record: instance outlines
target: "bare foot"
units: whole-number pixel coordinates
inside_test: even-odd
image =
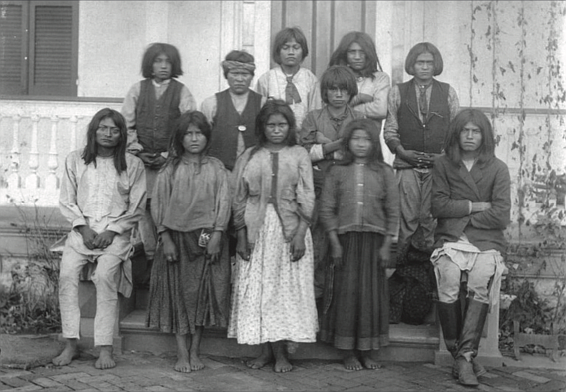
[[[95,368],[100,369],[109,369],[115,367],[116,365],[112,355],[113,350],[112,346],[101,346],[100,351],[99,357],[95,364]]]
[[[363,366],[367,369],[370,369],[375,370],[381,368],[381,364],[380,366],[376,361],[375,362],[371,356],[371,351],[367,351],[369,352],[362,352],[362,358],[361,358]]]
[[[273,343],[273,351],[275,356],[275,360],[274,371],[278,373],[282,373],[291,371],[293,367],[289,361],[286,355],[286,347],[285,343],[281,342]]]
[[[273,361],[273,353],[271,347],[269,343],[262,344],[262,352],[260,356],[252,360],[246,362],[246,364],[249,368],[256,369],[260,369],[269,363]]]
[[[191,366],[188,357],[183,358],[179,357],[174,367],[174,370],[178,372],[188,373],[191,372]]]
[[[187,373],[191,372],[191,365],[189,360],[189,356],[187,346],[187,335],[174,334],[176,338],[177,344],[177,361],[174,367],[174,370],[180,372]]]
[[[362,365],[354,354],[350,354],[352,355],[347,355],[345,356],[343,361],[344,363],[344,367],[348,370],[353,370],[358,371],[363,369]]]
[[[274,371],[278,373],[282,373],[291,371],[293,368],[292,364],[291,364],[285,356],[278,356],[275,363],[274,367]]]
[[[196,371],[201,370],[206,366],[204,364],[196,353],[191,353],[190,356],[190,367],[192,371]]]
[[[272,362],[272,357],[270,354],[269,356],[262,353],[260,356],[254,359],[247,361],[246,364],[249,368],[254,369],[260,369],[269,363]]]
[[[52,360],[53,364],[57,366],[63,366],[68,365],[75,359],[79,357],[79,351],[77,347],[76,339],[68,340],[64,349],[61,354],[56,357]]]

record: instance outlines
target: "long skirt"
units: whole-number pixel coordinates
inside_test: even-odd
[[[321,340],[333,344],[336,348],[344,350],[377,350],[382,346],[389,345],[389,299],[387,282],[385,270],[381,265],[379,251],[383,242],[383,236],[377,233],[363,232],[349,232],[339,236],[343,249],[343,267],[334,269],[334,278],[327,280],[324,300],[325,306],[322,318],[321,335]]]
[[[166,261],[163,252],[163,248],[160,244],[157,249],[151,275],[147,323],[148,327],[157,327],[163,332],[180,334],[195,333],[195,327],[206,326],[226,327],[229,315],[230,287],[230,263],[227,238],[223,233],[220,258],[213,264],[205,257],[204,248],[198,246],[198,239],[202,230],[198,229],[192,232],[184,232],[170,231],[172,239],[177,247],[179,260],[175,262]]]
[[[265,220],[248,262],[237,256],[237,261],[228,334],[228,338],[237,338],[238,343],[254,345],[285,340],[297,342],[315,342],[318,325],[313,282],[314,271],[313,250],[311,234],[308,230],[305,239],[306,251],[303,257],[295,262],[291,261],[290,243],[285,242],[281,222],[273,206],[268,204]]]

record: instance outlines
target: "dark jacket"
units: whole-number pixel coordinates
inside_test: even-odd
[[[503,231],[510,222],[510,177],[507,165],[495,157],[483,163],[476,163],[469,172],[463,163],[455,164],[446,156],[441,156],[435,162],[433,170],[432,201],[432,215],[439,220],[435,232],[435,247],[442,247],[445,242],[456,242],[464,232],[469,241],[482,251],[493,249],[505,253],[506,243]],[[470,202],[490,202],[492,206],[488,210],[476,213],[470,214]]]

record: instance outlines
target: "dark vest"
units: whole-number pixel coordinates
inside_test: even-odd
[[[448,131],[450,120],[450,113],[448,102],[449,84],[444,83],[433,80],[429,107],[428,115],[424,122],[420,120],[414,83],[414,79],[398,85],[401,98],[401,104],[397,112],[398,124],[398,132],[400,136],[401,145],[407,150],[415,150],[420,152],[433,153],[440,153],[443,149],[445,137]]]
[[[170,137],[175,121],[180,117],[181,113],[179,109],[180,99],[180,94],[183,84],[173,79],[170,81],[169,85],[160,98],[156,100],[154,87],[151,79],[146,79],[141,82],[140,95],[136,107],[136,129],[139,142],[143,147],[145,152],[159,153],[167,151]]]
[[[232,170],[235,164],[237,152],[238,134],[242,131],[246,149],[258,143],[255,131],[255,120],[261,108],[262,95],[250,90],[248,94],[248,99],[245,108],[241,115],[236,111],[234,106],[228,89],[216,94],[217,106],[216,114],[213,120],[213,125],[209,155],[220,159],[228,170]],[[238,129],[239,126],[245,126],[245,132]]]

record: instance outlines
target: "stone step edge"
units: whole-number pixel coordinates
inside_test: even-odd
[[[417,346],[423,348],[425,347],[430,348],[437,349],[440,341],[438,336],[406,335],[409,330],[405,329],[405,335],[402,330],[397,324],[390,324],[390,343],[394,345],[401,345],[405,347],[410,347]],[[120,331],[121,335],[128,334],[167,335],[173,335],[168,333],[160,331],[156,328],[147,327],[144,321],[135,320],[135,321],[128,320],[128,315],[120,323]],[[226,334],[226,328],[212,327],[207,327],[203,332],[203,338],[227,339]],[[437,331],[437,327],[432,325],[427,327],[423,325],[422,329],[426,328],[432,330]],[[136,313],[141,312],[137,309]]]

